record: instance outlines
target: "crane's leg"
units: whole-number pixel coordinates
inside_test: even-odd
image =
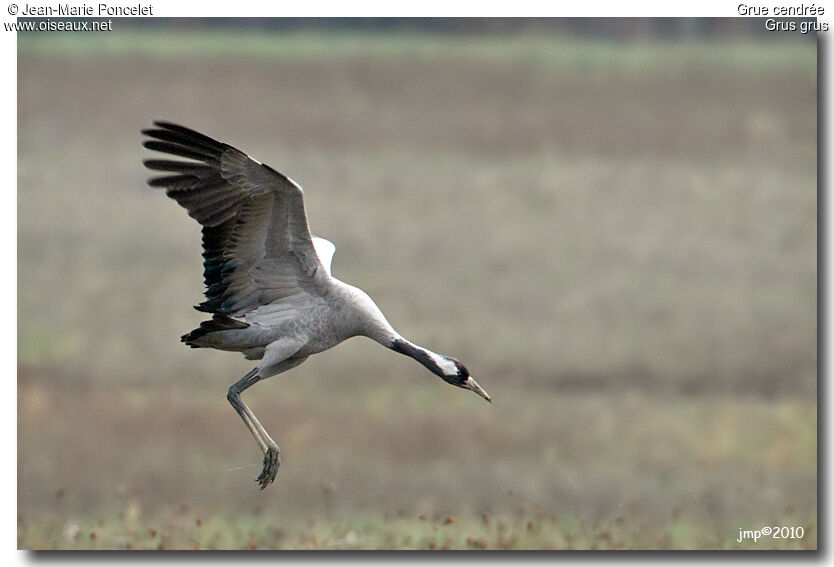
[[[264,453],[263,470],[256,480],[263,489],[274,481],[280,462],[280,449],[276,442],[271,438],[252,411],[240,398],[240,393],[257,382],[261,379],[258,373],[258,368],[255,368],[228,389],[227,398],[233,407],[238,413]]]
[[[244,376],[243,378],[230,387],[227,393],[227,398],[231,405],[237,412],[255,439],[262,451],[266,451],[267,447],[263,437],[250,416],[251,410],[244,404],[240,398],[240,393],[247,388],[261,379],[257,373],[257,367]]]
[[[307,357],[296,357],[281,360],[276,363],[271,363],[269,358],[265,359],[268,364],[259,365],[230,387],[227,394],[227,398],[247,427],[264,453],[263,470],[256,480],[262,489],[274,481],[281,462],[279,446],[270,436],[253,412],[239,397],[242,392],[265,377],[270,377],[290,369],[302,363]]]

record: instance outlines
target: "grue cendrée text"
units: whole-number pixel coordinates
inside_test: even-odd
[[[202,225],[205,291],[206,300],[195,308],[213,315],[181,339],[189,346],[241,352],[246,359],[259,360],[258,365],[229,388],[227,397],[264,452],[263,469],[256,480],[262,489],[274,481],[280,462],[280,449],[239,395],[257,382],[296,367],[313,354],[322,352],[349,338],[363,335],[397,352],[412,357],[449,384],[474,391],[491,403],[491,398],[457,359],[432,352],[399,336],[367,293],[332,277],[330,267],[335,245],[310,233],[300,185],[289,178],[231,146],[184,127],[166,122],[154,122],[155,128],[143,130],[145,148],[191,160],[145,159],[145,167],[170,174],[149,179],[149,186],[162,188]]]

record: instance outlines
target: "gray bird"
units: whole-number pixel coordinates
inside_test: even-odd
[[[264,453],[263,470],[256,480],[262,489],[274,481],[280,462],[280,449],[239,395],[257,382],[296,367],[313,354],[322,352],[349,338],[363,335],[397,352],[412,357],[449,384],[474,391],[491,403],[491,398],[458,360],[415,345],[398,334],[366,292],[332,277],[330,267],[335,245],[310,233],[300,185],[289,178],[231,146],[184,127],[166,122],[154,122],[155,128],[141,131],[151,139],[144,141],[143,147],[189,160],[144,160],[145,167],[170,174],[149,179],[149,186],[162,188],[202,225],[205,292],[206,300],[195,308],[213,316],[180,339],[193,348],[205,347],[242,353],[246,359],[259,361],[257,366],[229,388],[227,398],[242,419]]]

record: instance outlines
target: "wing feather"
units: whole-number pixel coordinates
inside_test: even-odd
[[[326,270],[328,274],[332,274],[331,269],[332,258],[335,251],[335,245],[328,240],[317,236],[312,237],[313,244],[320,261]]]
[[[155,128],[142,131],[149,139],[144,142],[145,148],[192,160],[186,161],[153,159],[143,162],[148,169],[172,173],[149,179],[149,185],[161,188],[203,226],[203,243],[205,299],[196,309],[231,316],[240,316],[266,305],[288,303],[302,305],[321,294],[324,283],[329,276],[330,253],[318,254],[310,233],[301,188],[287,177],[231,146],[184,127],[166,122],[154,122]]]

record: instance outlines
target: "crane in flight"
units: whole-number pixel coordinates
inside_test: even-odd
[[[239,395],[255,383],[298,366],[313,354],[322,352],[353,336],[365,336],[398,353],[412,357],[449,384],[471,390],[491,402],[491,398],[459,360],[422,348],[399,335],[366,293],[333,277],[330,268],[335,245],[310,233],[301,187],[293,180],[235,148],[183,126],[156,121],[153,128],[143,130],[145,148],[185,159],[145,159],[146,168],[168,173],[148,180],[149,186],[162,188],[202,226],[205,292],[206,300],[195,308],[212,316],[181,338],[189,346],[240,352],[246,359],[259,361],[255,367],[228,389],[227,397],[264,453],[262,473],[256,479],[262,489],[274,481],[280,462],[280,448]]]

